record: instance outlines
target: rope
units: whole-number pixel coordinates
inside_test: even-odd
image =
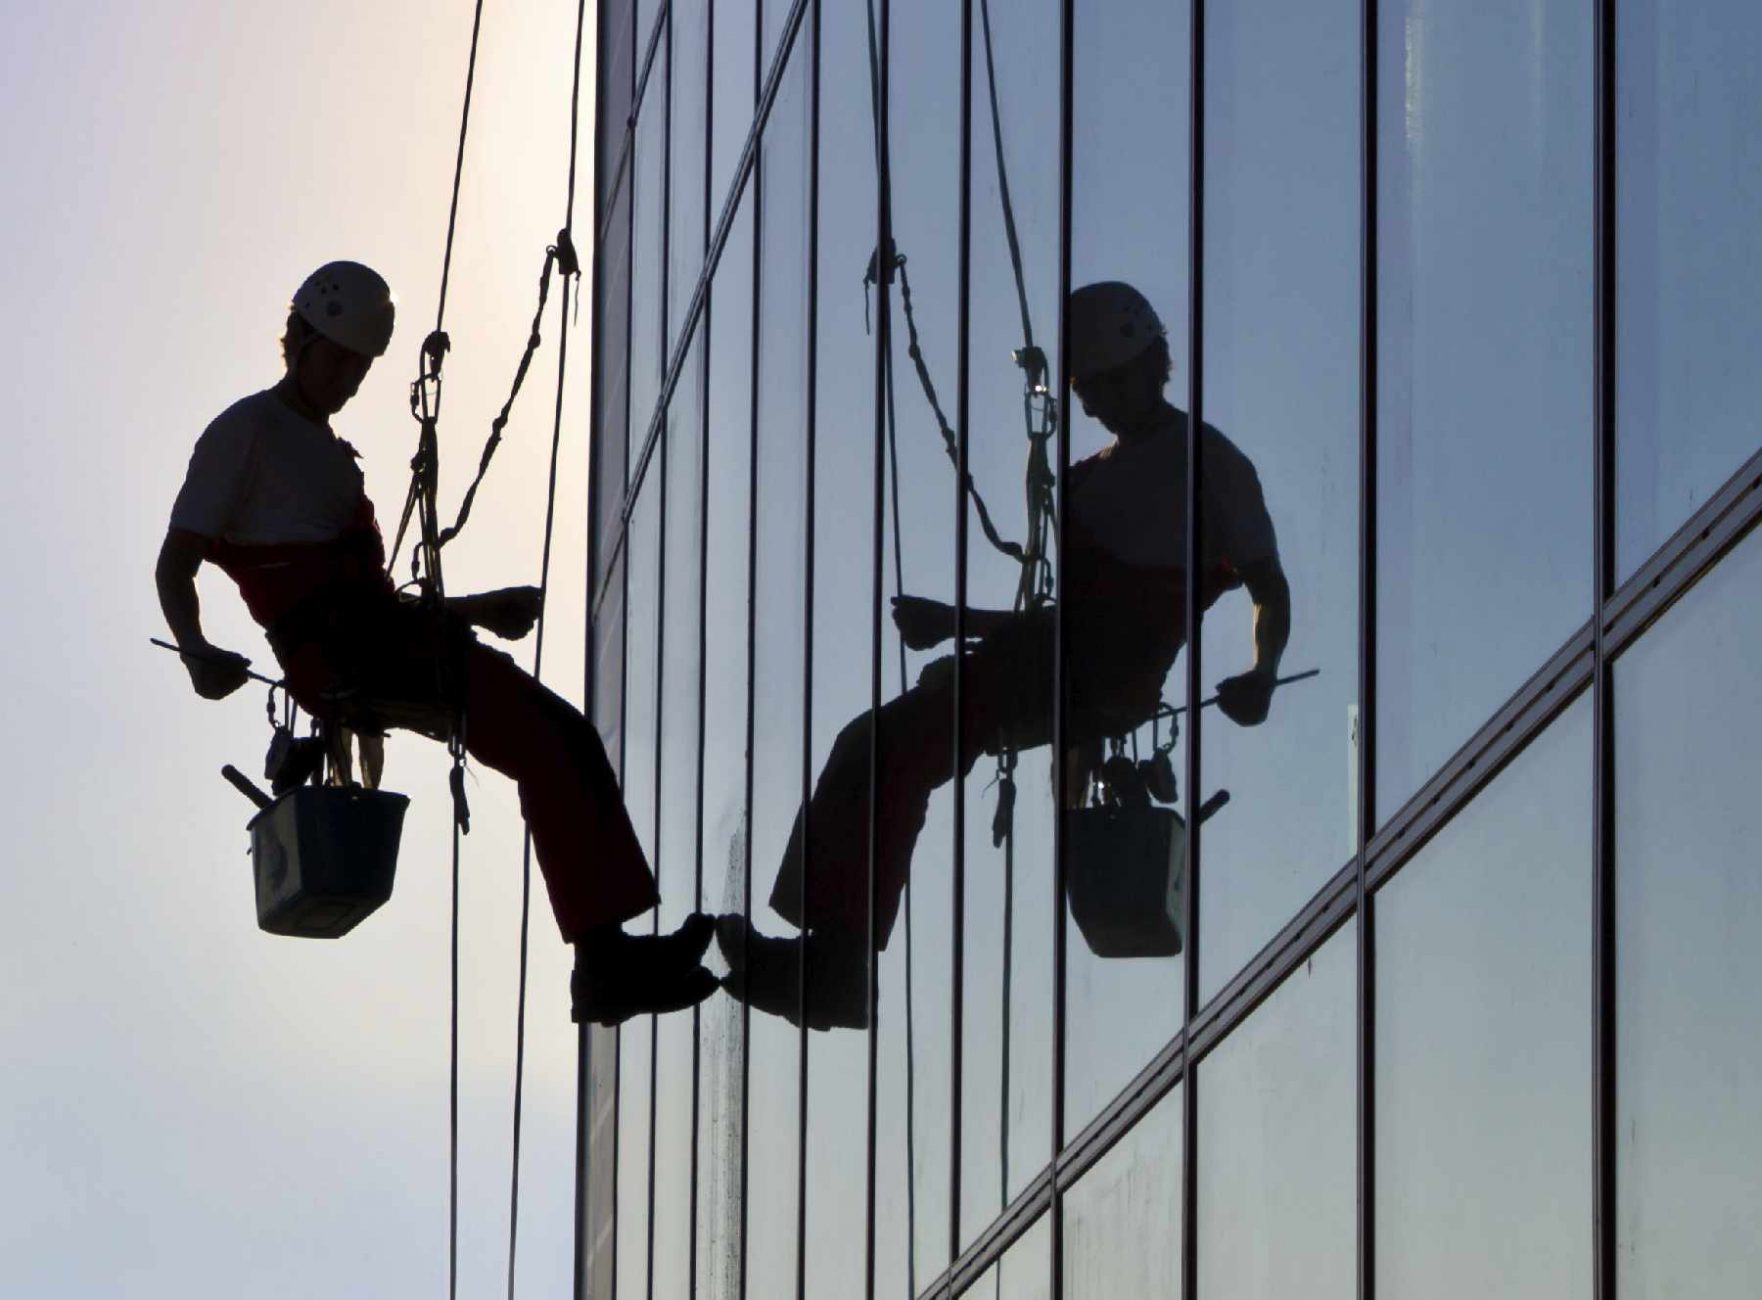
[[[532,864],[532,839],[529,827],[523,835],[516,1048],[512,1122],[507,1296],[514,1300],[515,1290],[519,1208],[519,1181],[523,1119],[523,1098]],[[534,629],[535,641],[532,676],[539,681],[543,659],[545,622],[543,599],[547,592],[553,540],[557,482],[568,359],[570,281],[567,270],[561,288],[557,375],[539,589],[541,594],[540,612]],[[575,197],[582,51],[586,0],[578,0],[570,115],[570,135],[565,224],[557,246],[568,247]],[[519,375],[523,374],[538,340],[537,317]],[[494,445],[486,448],[477,478],[480,482]],[[556,259],[554,249],[548,251],[544,284]],[[463,525],[470,500],[469,492],[454,533]],[[542,315],[544,291],[541,287],[540,311]]]
[[[449,1229],[448,1300],[456,1299],[458,1266],[459,990],[460,838],[464,828],[460,814],[463,784],[460,751],[455,753],[451,781],[456,799],[452,843],[451,990],[449,1084]],[[434,423],[438,418],[440,362],[447,347],[442,329],[456,228],[457,214],[481,26],[483,0],[476,0],[456,155],[435,327],[423,347],[422,375],[432,370],[434,385],[434,414],[426,420],[417,459],[426,459],[431,490],[434,470]],[[398,535],[400,542],[417,498],[419,475],[414,473]],[[417,385],[426,389],[422,378]]]

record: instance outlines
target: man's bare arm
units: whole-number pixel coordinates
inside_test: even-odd
[[[178,647],[188,652],[183,661],[196,691],[207,699],[223,698],[245,682],[248,659],[212,646],[203,635],[195,576],[207,551],[208,539],[186,530],[170,527],[161,546],[154,573],[161,609]]]
[[[1289,640],[1291,616],[1289,584],[1277,556],[1244,567],[1240,572],[1254,606],[1254,631],[1255,663],[1249,671],[1217,683],[1218,703],[1222,712],[1240,725],[1255,725],[1264,720],[1269,712],[1278,667]]]

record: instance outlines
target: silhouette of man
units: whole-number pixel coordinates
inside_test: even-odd
[[[960,681],[964,753],[954,747],[954,655],[931,662],[910,691],[850,723],[838,736],[808,804],[798,816],[769,902],[803,934],[785,938],[762,935],[739,917],[724,917],[719,927],[732,992],[756,1007],[799,1021],[802,1015],[800,970],[807,971],[806,1023],[815,1028],[866,1025],[866,957],[870,902],[868,851],[871,733],[877,748],[874,884],[876,940],[886,946],[932,791],[971,768],[978,756],[1051,743],[1056,611],[1047,606],[1027,611],[969,610],[965,631],[977,640],[966,653]],[[1066,743],[1082,756],[1154,718],[1164,681],[1185,641],[1187,417],[1163,396],[1173,367],[1164,329],[1150,303],[1129,284],[1103,281],[1076,289],[1068,300],[1071,386],[1084,407],[1115,439],[1107,448],[1068,467],[1062,574],[1066,655]],[[1199,604],[1207,609],[1228,591],[1245,586],[1254,608],[1254,665],[1218,684],[1219,708],[1238,725],[1258,725],[1268,713],[1290,626],[1290,593],[1257,475],[1247,457],[1219,431],[1202,425]],[[909,648],[927,649],[955,635],[955,610],[939,602],[904,596],[894,601],[894,620]]]
[[[670,936],[626,936],[620,925],[656,904],[656,885],[629,821],[598,734],[576,709],[519,668],[509,656],[478,643],[473,627],[514,639],[528,633],[540,611],[540,592],[528,586],[448,599],[443,613],[398,597],[387,575],[383,541],[354,451],[329,426],[389,344],[396,312],[389,288],[379,274],[356,262],[334,262],[317,269],[296,292],[282,341],[285,374],[273,387],[244,398],[220,414],[197,440],[155,571],[160,603],[196,692],[209,700],[227,696],[245,682],[248,659],[210,644],[203,633],[195,577],[204,560],[231,576],[281,665],[290,695],[316,719],[354,724],[367,717],[444,736],[456,707],[462,709],[465,746],[474,759],[515,779],[557,924],[578,955],[572,983],[574,1019],[615,1023],[633,1014],[685,1008],[708,996],[718,982],[700,963],[713,929],[709,918],[696,915]]]

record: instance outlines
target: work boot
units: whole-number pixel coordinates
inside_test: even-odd
[[[714,932],[714,921],[707,914],[693,913],[674,933],[662,935],[629,935],[617,923],[592,928],[576,942],[576,966],[572,976],[572,1021],[612,1026],[636,1015],[671,1012],[694,1006],[710,996],[721,983],[701,962]]]
[[[788,1020],[792,1024],[823,1031],[835,1028],[866,1028],[868,1024],[868,966],[864,938],[835,928],[819,928],[805,936],[774,937],[759,933],[743,915],[729,914],[716,919],[718,943],[731,970],[723,983],[731,995],[753,1008]],[[807,983],[805,1009],[801,993],[804,963]]]

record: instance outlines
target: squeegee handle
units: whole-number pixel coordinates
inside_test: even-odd
[[[221,774],[225,780],[246,797],[260,810],[267,809],[273,802],[272,798],[256,785],[232,764],[226,764],[221,769]]]
[[[172,652],[187,658],[219,663],[232,662],[227,657],[188,650],[158,638],[149,638],[150,643],[155,646]],[[245,669],[248,678],[270,686],[282,687],[282,682],[251,670]]]

